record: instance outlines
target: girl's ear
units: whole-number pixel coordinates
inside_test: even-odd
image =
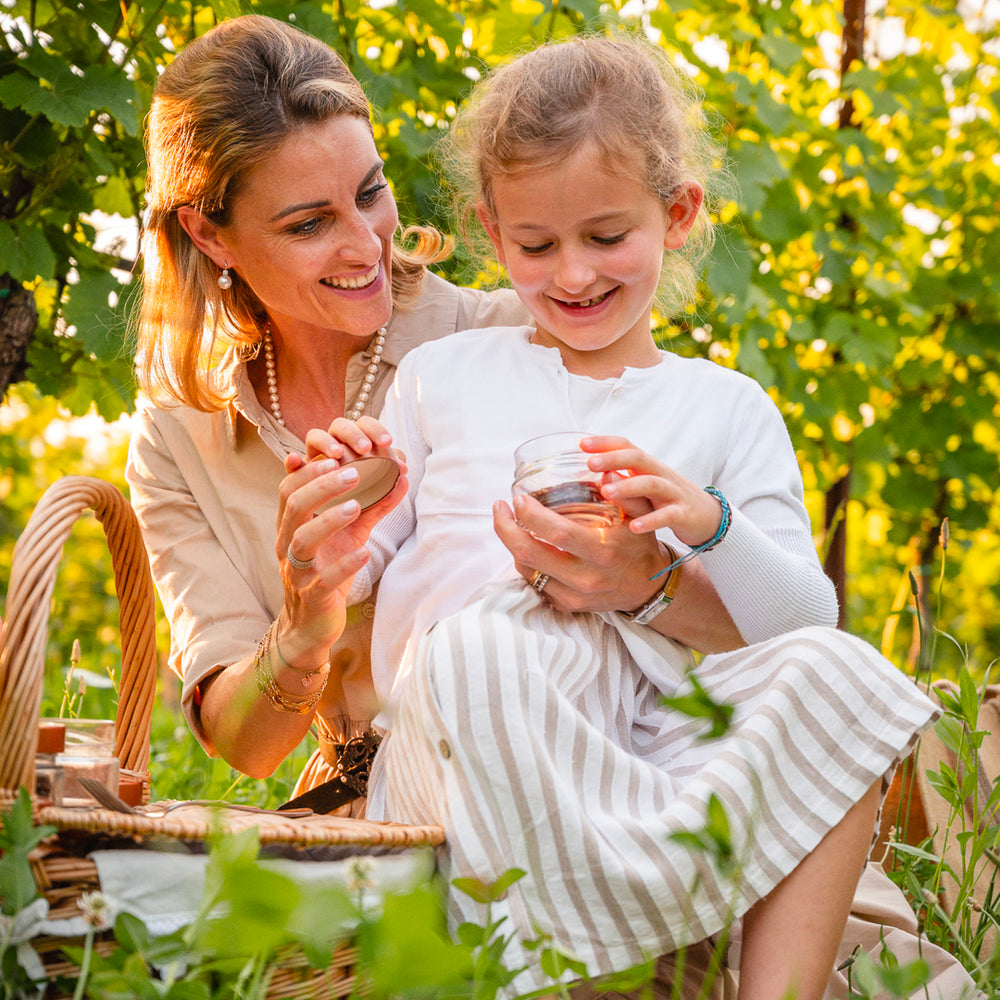
[[[198,249],[217,264],[220,268],[232,266],[232,256],[221,236],[219,227],[208,219],[203,213],[189,206],[182,206],[177,209],[178,221]]]
[[[665,250],[679,250],[684,244],[696,219],[704,199],[704,191],[698,183],[690,182],[681,186],[671,204],[666,208],[667,226],[664,243]]]
[[[493,245],[498,261],[501,265],[506,266],[505,253],[496,218],[492,211],[485,201],[478,201],[476,205],[476,213],[479,220],[490,239]]]

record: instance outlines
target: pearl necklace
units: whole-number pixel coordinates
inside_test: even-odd
[[[272,335],[269,323],[265,328],[263,339],[263,345],[265,358],[266,378],[271,411],[275,419],[281,427],[285,425],[279,401],[277,386],[277,378]]]
[[[350,419],[356,421],[362,414],[370,398],[372,389],[381,361],[386,338],[386,330],[383,326],[376,335],[372,349],[370,362],[360,390],[357,395],[353,405],[346,415]]]
[[[371,392],[381,361],[386,338],[386,331],[383,326],[376,335],[372,349],[371,358],[363,383],[351,409],[345,414],[350,419],[356,421],[362,415],[371,396]],[[271,412],[278,424],[285,427],[285,423],[279,401],[276,367],[272,334],[269,323],[265,328],[263,342],[267,387]]]

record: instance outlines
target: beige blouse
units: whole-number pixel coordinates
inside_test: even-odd
[[[170,666],[182,679],[182,707],[193,732],[210,756],[218,755],[200,721],[195,694],[198,684],[212,673],[253,652],[267,627],[282,608],[283,592],[275,549],[278,486],[284,475],[283,460],[292,451],[304,452],[304,442],[277,422],[258,400],[242,364],[234,371],[235,397],[225,410],[207,414],[188,407],[146,407],[137,415],[125,474],[149,554],[153,575],[171,630]],[[523,324],[528,316],[513,292],[459,288],[428,272],[420,298],[406,313],[395,313],[388,327],[383,357],[369,410],[378,413],[398,362],[414,346],[466,328]],[[335,738],[353,737],[375,714],[369,655],[373,602],[349,609],[348,623],[321,706],[321,729]],[[358,390],[370,359],[367,349],[350,359],[345,398],[352,399]],[[311,766],[300,782],[300,790],[326,778]],[[346,704],[347,718],[338,716]]]

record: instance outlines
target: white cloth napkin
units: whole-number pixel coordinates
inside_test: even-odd
[[[97,851],[91,854],[99,873],[102,892],[109,905],[111,920],[119,913],[126,912],[140,919],[153,936],[168,934],[191,922],[197,914],[202,902],[208,856],[137,850]],[[376,907],[384,894],[409,890],[428,878],[433,870],[434,860],[431,850],[416,849],[399,853],[374,856],[365,855],[334,861],[299,861],[288,859],[262,859],[258,862],[262,868],[284,875],[304,888],[346,887],[359,897],[363,908]]]

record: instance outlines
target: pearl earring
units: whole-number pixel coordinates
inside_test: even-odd
[[[232,286],[233,282],[229,274],[229,270],[226,265],[217,279],[218,287],[223,291],[228,291]]]

